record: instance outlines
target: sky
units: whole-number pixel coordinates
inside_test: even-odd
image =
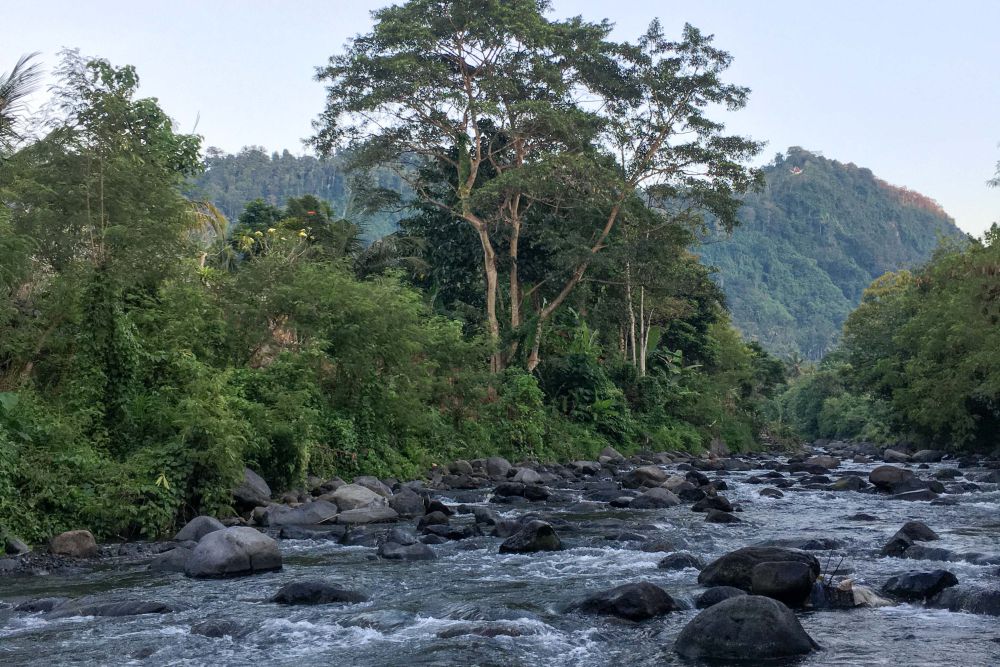
[[[610,19],[618,39],[633,39],[657,16],[669,34],[679,35],[684,23],[694,24],[734,57],[728,80],[753,89],[748,108],[722,118],[729,130],[768,142],[761,162],[794,145],[840,160],[870,168],[878,177],[935,198],[965,231],[978,235],[1000,217],[1000,189],[986,187],[1000,158],[1000,0],[840,0],[834,1],[656,0],[553,0],[552,18],[579,15],[591,20]],[[20,55],[40,50],[46,67],[55,67],[61,47],[138,68],[142,95],[155,96],[182,131],[202,134],[206,144],[232,152],[250,144],[301,154],[308,151],[301,141],[312,133],[311,122],[323,108],[325,93],[313,74],[352,37],[371,28],[370,11],[390,3],[386,0],[168,0],[141,2],[133,0],[24,0],[4,3],[5,30],[0,46],[0,71],[8,70]]]

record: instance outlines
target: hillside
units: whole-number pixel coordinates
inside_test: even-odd
[[[767,185],[764,191],[748,196],[740,214],[741,224],[730,238],[723,235],[707,238],[700,252],[705,262],[718,268],[717,280],[724,289],[735,323],[747,335],[779,354],[797,353],[808,359],[818,359],[832,347],[848,314],[859,304],[862,291],[878,276],[888,271],[919,264],[931,257],[940,237],[960,238],[963,234],[936,202],[913,191],[891,185],[875,177],[869,169],[842,163],[794,146],[765,168]]]
[[[247,147],[236,154],[228,154],[210,147],[204,162],[205,170],[188,187],[188,195],[214,203],[230,220],[235,221],[248,201],[260,198],[275,206],[283,206],[289,198],[312,194],[331,203],[335,215],[360,225],[365,239],[370,241],[396,231],[398,216],[390,214],[363,215],[358,209],[350,188],[350,181],[337,158],[321,160],[311,156],[296,156],[287,151],[268,154],[262,147]],[[396,177],[387,172],[380,175],[379,185],[399,190],[403,187]]]

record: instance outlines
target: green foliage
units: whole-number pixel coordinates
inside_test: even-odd
[[[800,148],[791,148],[765,168],[767,189],[747,196],[739,215],[741,223],[731,237],[713,238],[698,250],[706,262],[716,266],[738,329],[781,355],[797,353],[816,361],[835,346],[843,322],[861,299],[862,291],[882,273],[916,266],[929,259],[940,237],[957,240],[963,235],[935,202],[912,191],[890,185],[876,178],[870,170],[828,159]]]

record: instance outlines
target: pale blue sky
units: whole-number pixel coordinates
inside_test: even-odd
[[[753,88],[749,108],[728,118],[729,128],[768,142],[765,159],[793,144],[824,153],[828,157],[868,167],[885,180],[909,187],[938,200],[964,230],[978,234],[1000,217],[1000,190],[986,188],[1000,155],[1000,1],[802,0],[736,1],[554,0],[554,16],[582,15],[590,19],[608,18],[617,24],[617,38],[634,37],[657,15],[670,33],[677,34],[686,21],[716,36],[716,44],[735,55],[730,80]],[[137,66],[145,94],[155,96],[186,132],[195,125],[207,144],[234,151],[251,144],[303,153],[302,141],[323,104],[323,88],[312,79],[313,72],[352,35],[368,30],[371,10],[388,3],[382,0],[174,0],[170,2],[25,0],[4,2],[4,37],[0,45],[0,70],[7,70],[22,53],[42,50],[45,64],[53,66],[60,47],[79,47],[83,53]]]

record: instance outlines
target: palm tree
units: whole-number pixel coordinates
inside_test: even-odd
[[[39,87],[43,74],[41,63],[30,62],[40,54],[36,52],[21,57],[10,72],[0,75],[0,157],[13,151],[22,138],[19,131],[19,125],[26,108],[26,100]]]

